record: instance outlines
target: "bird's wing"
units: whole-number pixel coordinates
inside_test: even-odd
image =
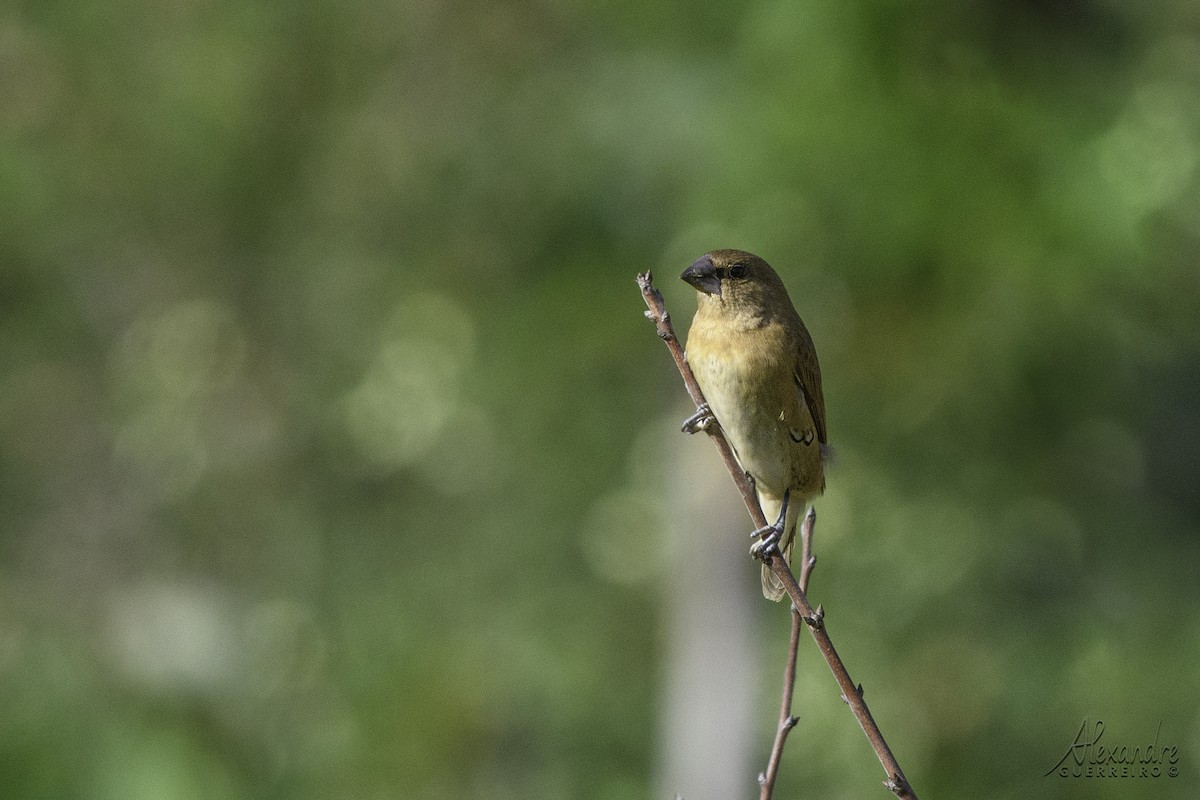
[[[794,380],[813,418],[820,444],[828,444],[825,417],[825,410],[819,365],[815,357],[815,349],[807,331],[802,328],[803,334],[806,340],[797,352],[796,367],[794,373]]]

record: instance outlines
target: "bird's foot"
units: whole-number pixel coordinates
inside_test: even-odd
[[[766,562],[771,556],[779,554],[778,545],[784,532],[790,497],[790,490],[785,491],[779,515],[774,523],[755,530],[751,536],[758,540],[751,546],[750,551],[752,556]]]
[[[778,544],[782,535],[782,528],[774,524],[757,529],[751,536],[759,539],[751,545],[750,552],[753,557],[766,562],[773,556],[779,554]]]
[[[707,403],[702,403],[697,408],[696,412],[691,416],[684,420],[681,427],[682,432],[689,434],[694,434],[698,432],[706,430],[710,425],[716,422],[716,418],[711,409]]]

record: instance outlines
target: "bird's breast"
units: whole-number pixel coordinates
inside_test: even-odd
[[[784,336],[770,330],[746,331],[718,336],[704,326],[694,325],[688,341],[687,359],[709,404],[743,468],[753,476],[761,493],[779,497],[788,489],[799,489],[806,497],[816,494],[823,482],[818,443],[809,438],[807,443],[795,436],[796,430],[812,429],[812,416],[797,390],[794,377],[795,346]]]

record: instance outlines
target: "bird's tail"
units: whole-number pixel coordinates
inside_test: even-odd
[[[777,602],[783,599],[787,594],[783,584],[768,565],[763,564],[761,568],[761,583],[764,596],[769,599]],[[786,562],[790,565],[793,546],[792,535],[794,528],[788,534],[786,546],[781,543],[781,551]]]

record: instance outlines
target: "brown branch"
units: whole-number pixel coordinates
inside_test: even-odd
[[[784,681],[779,722],[765,772],[760,773],[758,780],[760,787],[760,800],[771,800],[778,774],[784,748],[788,735],[798,722],[798,718],[792,714],[792,707],[798,650],[803,619],[794,604],[791,608],[791,630],[788,654],[785,666]]]
[[[800,527],[801,557],[801,570],[798,583],[802,591],[807,593],[809,580],[816,563],[816,558],[813,552],[813,537],[816,515],[815,508],[810,506]]]
[[[899,798],[916,800],[916,796],[873,718],[862,696],[862,689],[853,683],[826,630],[823,609],[813,608],[786,561],[776,552],[765,554],[766,563],[780,579],[792,601],[797,616],[806,623],[810,633],[841,689],[842,697],[850,707],[888,777],[883,785]],[[668,346],[691,398],[698,407],[705,403],[703,394],[684,358],[684,353],[674,332],[660,292],[653,286],[651,272],[638,274],[637,280],[648,309],[645,316],[655,323],[658,334]],[[750,479],[738,464],[728,443],[717,425],[708,425],[705,429],[709,434],[740,492],[755,526],[761,528],[768,524],[759,504]],[[811,539],[808,543],[808,558],[803,558],[805,547],[802,537],[802,561],[801,572],[807,585],[807,573],[812,569]]]
[[[794,603],[791,607],[791,628],[788,653],[785,665],[784,679],[779,722],[765,773],[760,774],[760,800],[771,800],[788,734],[795,726],[798,720],[792,711],[798,651],[802,618]],[[812,539],[815,522],[815,509],[810,506],[801,524],[800,531],[801,555],[801,570],[797,585],[807,594],[809,579],[816,561],[812,553]]]

